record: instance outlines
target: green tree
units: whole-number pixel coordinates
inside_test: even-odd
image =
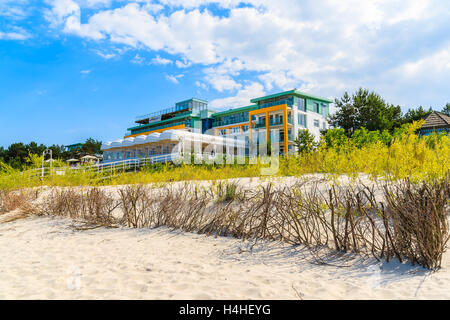
[[[97,140],[92,139],[94,138],[90,138],[86,140],[81,149],[81,153],[84,154],[92,154],[90,155],[97,154],[101,154],[101,148],[102,142]]]
[[[313,134],[310,133],[308,129],[300,129],[296,138],[294,141],[294,143],[297,148],[298,154],[307,153],[309,153],[313,151],[318,145]]]
[[[33,141],[26,145],[25,146],[29,153],[33,154],[42,155],[43,151],[48,147],[42,144],[39,145],[35,142]]]
[[[333,128],[331,129],[326,130],[328,131],[322,133],[321,139],[322,143],[324,143],[326,148],[334,148],[338,150],[339,150],[343,147],[348,143],[348,138],[345,133],[345,130],[341,128]]]
[[[417,121],[423,119],[427,116],[432,112],[433,112],[433,108],[432,110],[431,106],[427,112],[422,106],[418,106],[420,107],[416,109],[408,109],[407,113],[403,116],[403,120],[402,122],[403,124],[408,123],[412,123],[413,121]]]
[[[448,116],[450,116],[450,103],[447,103],[445,107],[443,108],[441,112],[447,115]]]
[[[14,168],[19,169],[21,169],[26,162],[26,158],[28,157],[29,153],[26,147],[23,143],[14,143],[10,145],[6,151],[6,155],[5,160],[8,164]]]
[[[335,99],[335,103],[338,110],[335,114],[329,116],[329,122],[331,126],[343,128],[346,134],[350,136],[357,130],[363,127],[370,131],[381,130],[390,130],[401,125],[402,115],[400,106],[396,106],[389,104],[377,94],[366,89],[361,88],[351,96],[346,91],[341,99]]]

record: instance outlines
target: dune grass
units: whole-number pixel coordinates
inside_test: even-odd
[[[294,155],[279,159],[278,169],[273,172],[273,176],[298,176],[314,173],[321,173],[331,180],[341,175],[345,175],[355,178],[361,173],[365,173],[374,178],[396,180],[406,178],[413,182],[426,181],[445,178],[450,169],[450,137],[444,134],[420,137],[414,133],[421,123],[416,123],[407,127],[388,144],[381,140],[377,140],[362,144],[354,139],[344,139],[337,144],[331,146],[324,142],[313,152]],[[87,168],[83,170],[66,170],[66,175],[56,175],[40,178],[35,171],[30,170],[23,172],[16,170],[0,161],[0,190],[7,190],[41,186],[91,186],[156,183],[190,180],[213,180],[246,177],[264,177],[263,169],[271,164],[263,164],[265,159],[257,159],[256,164],[244,164],[190,165],[184,164],[177,166],[170,164],[161,164],[148,167],[138,172],[118,172],[111,176],[110,173],[97,174]],[[34,156],[32,163],[39,164],[40,160]]]

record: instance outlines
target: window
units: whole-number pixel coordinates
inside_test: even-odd
[[[300,114],[299,112],[298,117],[298,122],[299,126],[306,128],[307,124],[306,126],[306,115],[304,114]]]
[[[319,120],[314,120],[314,126],[316,127],[320,127]]]
[[[231,128],[231,133],[240,133],[240,127],[238,126],[239,127],[235,127]]]
[[[327,105],[325,104],[320,105],[322,106],[322,113],[323,117],[327,117],[328,114],[327,109]]]
[[[246,126],[242,126],[244,132],[248,131],[249,127],[248,125],[244,125]]]
[[[306,109],[305,100],[303,98],[299,98],[297,99],[298,103],[298,110],[305,111],[306,111]]]
[[[259,118],[259,123],[260,125],[264,125],[266,122],[266,117],[264,116]]]
[[[319,113],[319,104],[317,103],[313,103],[313,111],[317,113]]]
[[[323,130],[326,130],[327,129],[326,124],[326,122],[323,122],[322,125]]]
[[[225,136],[227,134],[227,130],[226,129],[222,129],[221,131],[220,129],[220,135]]]

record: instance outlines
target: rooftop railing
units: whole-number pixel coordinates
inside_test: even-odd
[[[182,121],[181,122],[169,123],[169,124],[153,127],[147,127],[144,129],[139,129],[131,131],[127,131],[125,135],[125,136],[142,133],[150,131],[158,130],[174,126],[185,124],[186,127],[190,127],[190,122]]]
[[[190,110],[193,108],[191,107],[188,106],[184,107],[175,107],[167,108],[162,110],[147,114],[139,116],[136,117],[136,121],[147,119],[153,117],[158,116],[169,113],[185,110]]]

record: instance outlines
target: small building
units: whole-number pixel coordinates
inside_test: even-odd
[[[425,118],[425,122],[421,128],[419,130],[419,134],[424,136],[432,134],[434,132],[438,133],[438,134],[442,132],[450,133],[450,117],[440,112],[434,111]]]
[[[83,145],[82,143],[78,143],[74,144],[65,146],[65,150],[69,152],[80,150],[81,150],[81,149]]]
[[[127,129],[129,130],[125,134],[124,139],[129,138],[136,137],[143,134],[147,135],[153,133],[160,133],[167,130],[186,130],[192,132],[203,133],[211,127],[212,121],[210,118],[214,111],[208,108],[208,102],[200,99],[193,98],[191,99],[175,103],[175,107],[165,109],[145,115],[137,117],[135,123],[139,125]]]

